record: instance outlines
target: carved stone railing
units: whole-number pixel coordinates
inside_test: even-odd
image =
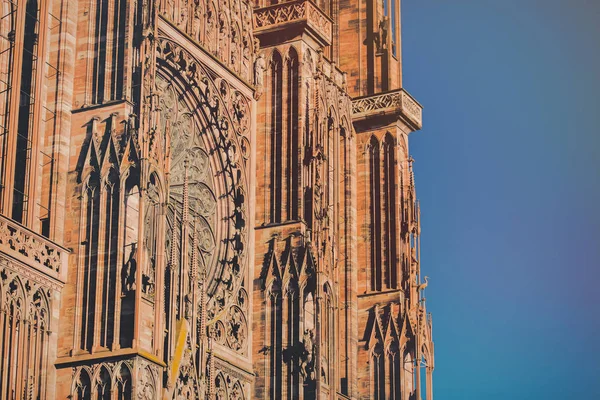
[[[394,114],[399,114],[412,124],[414,129],[420,129],[422,126],[422,106],[407,92],[403,89],[399,89],[394,91],[373,95],[360,97],[353,99],[353,119],[363,119],[379,115]]]
[[[323,45],[331,45],[333,25],[331,19],[324,14],[315,4],[308,0],[297,0],[280,3],[270,6],[259,8],[254,10],[254,34],[258,36],[280,30],[292,25],[305,25],[317,40],[321,41]]]
[[[22,263],[44,274],[52,277],[63,283],[66,281],[66,273],[69,251],[40,235],[1,215],[0,216],[0,256],[5,255]]]

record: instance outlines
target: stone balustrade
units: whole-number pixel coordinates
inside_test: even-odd
[[[254,33],[257,37],[265,33],[272,33],[285,27],[291,25],[305,25],[313,35],[325,45],[331,44],[332,38],[333,25],[331,19],[327,16],[312,2],[308,0],[298,0],[294,1],[284,2],[254,10]]]
[[[360,97],[353,99],[353,117],[355,120],[368,118],[372,116],[387,114],[400,113],[406,120],[412,124],[415,129],[420,129],[422,126],[422,106],[407,92],[403,89],[399,89],[390,92]]]
[[[69,251],[46,238],[36,233],[4,216],[0,215],[0,255],[5,255],[57,280],[63,284],[66,280],[66,274]]]

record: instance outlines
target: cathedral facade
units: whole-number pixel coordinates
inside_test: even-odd
[[[422,108],[402,86],[400,0],[0,0],[0,399],[323,399],[432,400],[434,364],[431,317],[426,311],[419,258],[420,215],[408,142],[409,135],[422,127]]]

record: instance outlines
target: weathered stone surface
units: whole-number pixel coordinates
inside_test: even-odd
[[[419,259],[420,216],[408,143],[409,133],[422,127],[422,108],[401,85],[399,1],[360,1],[170,0],[0,1],[0,129],[0,398],[19,399],[314,399],[432,399],[433,350],[431,317],[426,313]]]

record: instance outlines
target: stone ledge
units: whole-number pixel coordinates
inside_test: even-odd
[[[0,215],[0,253],[4,254],[24,264],[33,268],[39,272],[55,279],[64,284],[66,281],[66,275],[69,251],[46,238],[32,231],[18,223],[4,216]]]
[[[418,130],[422,128],[422,106],[407,92],[403,89],[398,89],[390,92],[358,97],[353,99],[352,102],[353,120],[357,121],[385,115],[397,115],[405,120],[414,130]]]
[[[279,31],[293,27],[299,26],[303,28],[324,46],[330,45],[332,41],[333,24],[331,19],[327,16],[310,0],[296,0],[256,9],[255,8],[253,16],[254,34],[258,37],[265,34],[272,34]]]

